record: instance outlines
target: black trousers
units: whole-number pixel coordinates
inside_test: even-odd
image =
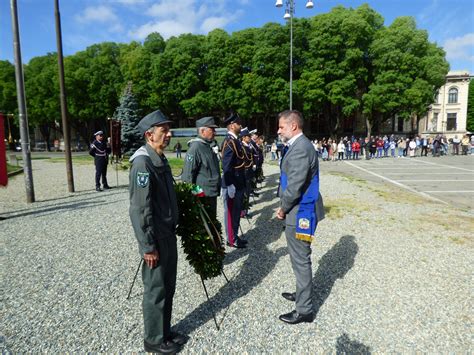
[[[100,180],[102,177],[102,184],[104,187],[108,185],[106,176],[107,172],[107,157],[100,157],[96,156],[95,159],[95,168],[96,166],[95,180],[96,188],[100,188]]]

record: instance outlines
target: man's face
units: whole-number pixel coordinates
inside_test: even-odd
[[[241,123],[235,122],[231,124],[230,125],[230,129],[232,132],[238,136],[240,134],[242,127]]]
[[[102,134],[98,134],[100,135],[96,135],[96,139],[97,141],[102,142],[104,137]]]
[[[152,147],[156,149],[163,150],[169,145],[171,138],[171,134],[170,127],[168,123],[162,125],[160,125],[155,128],[154,132],[149,135],[149,142]]]
[[[243,142],[246,142],[244,143],[249,144],[251,140],[250,136],[246,136],[242,137]]]
[[[205,140],[212,141],[215,137],[216,133],[215,128],[205,127],[202,129],[201,130],[201,134],[202,138],[207,139]]]
[[[296,126],[296,124],[290,120],[287,120],[282,117],[279,120],[278,134],[281,140],[285,143],[289,141],[295,134]]]

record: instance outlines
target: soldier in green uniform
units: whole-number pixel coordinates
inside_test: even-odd
[[[211,147],[214,141],[216,124],[213,117],[205,117],[196,121],[196,125],[198,132],[198,137],[189,142],[189,148],[186,154],[182,176],[182,181],[198,185],[202,188],[205,196],[201,199],[212,221],[216,219],[217,201],[217,197],[220,193],[221,181],[218,156]]]
[[[173,297],[175,292],[177,265],[177,244],[175,232],[178,219],[177,199],[174,191],[171,170],[163,151],[169,144],[171,136],[170,127],[170,120],[157,110],[143,118],[136,127],[144,137],[146,144],[137,150],[130,160],[132,164],[130,172],[130,207],[129,212],[132,224],[138,243],[140,256],[144,259],[142,271],[142,277],[144,286],[143,301],[144,333],[144,347],[146,352],[161,353],[176,353],[187,340],[185,336],[171,331],[171,318]]]

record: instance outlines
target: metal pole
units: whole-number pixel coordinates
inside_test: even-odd
[[[292,96],[293,76],[293,25],[294,5],[294,0],[290,0],[290,98],[289,96],[290,102],[290,110],[292,110]]]
[[[56,33],[58,57],[59,82],[60,86],[60,95],[61,111],[63,130],[64,143],[68,185],[69,192],[75,192],[74,183],[72,162],[70,140],[70,132],[68,122],[67,100],[65,87],[63,58],[62,45],[61,25],[59,7],[59,1],[55,0],[55,13]]]
[[[13,43],[14,50],[15,70],[17,93],[18,107],[19,115],[20,133],[23,162],[25,184],[27,199],[27,203],[31,203],[35,202],[34,187],[33,182],[31,156],[29,138],[28,123],[26,107],[26,103],[24,85],[24,78],[22,64],[18,21],[17,0],[11,0],[11,13],[12,21]]]

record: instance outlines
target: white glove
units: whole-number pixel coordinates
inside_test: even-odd
[[[211,148],[216,155],[220,154],[219,153],[219,149],[218,146],[215,146]]]
[[[253,171],[256,171],[256,165],[253,165],[252,168]]]
[[[227,187],[227,193],[229,197],[229,198],[233,199],[235,196],[235,194],[236,190],[234,185],[233,184]]]

